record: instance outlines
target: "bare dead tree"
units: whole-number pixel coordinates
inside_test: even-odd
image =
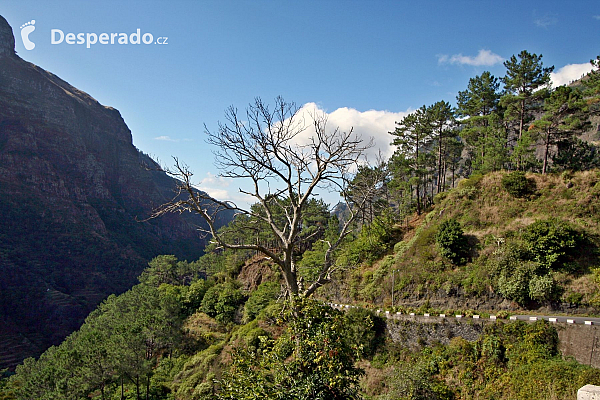
[[[364,151],[372,146],[372,140],[366,143],[352,131],[342,132],[338,128],[328,131],[326,115],[316,112],[311,115],[313,132],[299,113],[299,108],[278,96],[273,111],[258,98],[247,109],[243,121],[236,107],[230,107],[226,112],[226,123],[219,123],[217,131],[211,131],[205,128],[209,144],[215,146],[215,160],[222,177],[240,179],[249,182],[251,189],[239,189],[241,193],[248,195],[255,199],[256,205],[246,210],[231,202],[220,201],[198,190],[192,182],[192,172],[175,158],[175,168],[169,173],[180,180],[177,194],[172,201],[155,210],[153,218],[171,212],[198,212],[206,221],[209,227],[204,232],[210,235],[222,248],[259,251],[278,265],[290,294],[308,297],[321,286],[329,282],[334,268],[333,254],[348,234],[359,209],[372,195],[361,191],[350,192],[349,187],[353,172],[357,170]],[[315,280],[304,285],[299,279],[294,257],[294,250],[298,243],[303,214],[309,201],[314,195],[317,188],[338,191],[349,206],[350,216],[343,224],[335,240],[327,243],[324,261]],[[234,210],[237,218],[245,218],[247,229],[252,229],[252,221],[261,221],[269,227],[277,241],[277,249],[258,243],[233,243],[227,240],[224,232],[216,230],[215,217],[224,210]],[[300,137],[309,134],[308,140]]]

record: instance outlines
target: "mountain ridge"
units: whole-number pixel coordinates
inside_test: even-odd
[[[80,325],[87,314],[107,295],[124,291],[132,285],[149,260],[160,254],[174,254],[183,259],[197,259],[203,252],[204,240],[199,237],[197,229],[204,222],[196,215],[170,215],[147,221],[153,209],[173,198],[176,181],[160,169],[159,165],[133,145],[131,132],[118,110],[101,104],[90,95],[76,88],[52,73],[21,59],[15,52],[12,28],[0,15],[0,214],[0,308],[0,340],[20,349],[16,357],[0,356],[0,368],[12,367],[26,357],[37,355],[50,345],[57,344]],[[232,217],[224,214],[221,225]]]

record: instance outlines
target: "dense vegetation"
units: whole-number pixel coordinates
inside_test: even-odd
[[[316,300],[290,296],[280,272],[271,261],[249,249],[224,249],[214,242],[203,257],[191,264],[166,255],[154,259],[140,277],[140,283],[124,294],[107,298],[78,331],[36,360],[27,359],[8,380],[0,381],[0,399],[336,399],[340,398],[401,399],[539,399],[539,387],[548,387],[547,398],[571,398],[582,384],[600,384],[600,371],[559,357],[556,330],[547,324],[501,323],[492,326],[474,343],[456,338],[448,345],[423,346],[419,353],[412,352],[386,337],[383,320],[364,308],[341,313],[324,304],[325,299],[400,308],[463,309],[472,303],[488,310],[575,306],[594,312],[600,308],[600,212],[600,170],[596,144],[578,139],[598,110],[600,74],[593,71],[578,87],[546,88],[552,68],[543,68],[541,57],[524,51],[506,62],[507,75],[499,80],[487,72],[470,80],[468,89],[458,95],[456,111],[445,101],[425,106],[403,119],[393,133],[398,150],[386,164],[360,167],[352,184],[356,192],[371,184],[370,195],[353,227],[333,253],[334,282],[315,291]],[[328,252],[327,242],[337,237],[344,220],[343,211],[333,216],[322,202],[311,200],[297,226],[298,234],[292,257],[298,273],[298,285],[314,280]],[[230,243],[254,242],[276,253],[276,240],[259,219],[244,214],[218,233]],[[247,270],[258,266],[260,278],[248,278]],[[270,218],[290,218],[282,213]]]
[[[206,280],[194,275],[199,263],[178,262],[173,256],[160,256],[153,260],[140,279],[141,283],[122,295],[110,297],[88,317],[81,329],[70,336],[59,346],[50,348],[37,360],[29,359],[19,366],[2,394],[6,399],[157,398],[211,399],[272,398],[312,398],[326,392],[330,398],[358,398],[358,381],[363,371],[353,365],[360,355],[372,352],[375,338],[374,317],[368,312],[342,313],[315,301],[305,300],[292,309],[275,301],[281,286],[268,281],[249,294],[240,291],[238,283],[221,276]]]
[[[577,389],[585,384],[600,384],[600,371],[571,360],[563,360],[558,351],[558,338],[555,328],[546,323],[500,322],[487,326],[483,335],[473,343],[457,337],[448,344],[423,345],[417,352],[391,340],[385,333],[385,322],[373,312],[359,308],[341,312],[315,300],[300,300],[291,308],[289,302],[277,300],[282,286],[275,282],[265,282],[250,292],[240,289],[240,283],[227,277],[226,270],[205,281],[194,274],[201,263],[180,262],[171,256],[161,256],[152,261],[136,286],[120,296],[112,296],[87,318],[83,326],[59,346],[50,348],[39,360],[27,359],[8,380],[0,380],[0,398],[5,399],[304,399],[482,399],[573,398]]]
[[[545,307],[556,311],[597,313],[600,308],[599,272],[600,260],[600,216],[598,212],[600,196],[600,170],[549,175],[528,174],[526,178],[536,185],[530,197],[514,197],[501,184],[509,174],[500,172],[477,176],[461,181],[456,189],[436,195],[436,204],[432,211],[408,225],[395,226],[402,238],[398,243],[383,236],[373,236],[371,242],[384,257],[375,261],[363,257],[350,273],[339,275],[331,289],[323,289],[322,295],[355,303],[391,305],[393,289],[395,307],[432,307],[440,310],[449,309],[481,308],[489,310]]]
[[[542,320],[533,324],[521,322],[488,325],[484,334],[477,341],[469,342],[459,337],[453,339],[450,344],[427,347],[416,353],[411,353],[392,347],[374,358],[371,365],[379,371],[382,385],[371,388],[372,398],[381,399],[564,399],[577,398],[577,389],[586,384],[600,381],[600,371],[560,357],[557,346],[558,340],[555,329]]]
[[[556,333],[551,326],[504,323],[490,329],[475,343],[456,338],[448,345],[425,347],[417,354],[393,342],[384,333],[383,322],[369,310],[354,309],[344,314],[315,301],[307,301],[297,316],[283,299],[282,285],[274,267],[263,261],[263,269],[274,271],[271,279],[252,287],[236,278],[257,259],[254,255],[210,248],[210,252],[194,263],[180,262],[172,256],[161,256],[152,261],[140,278],[140,284],[121,296],[112,296],[87,318],[85,325],[59,346],[51,348],[37,361],[27,360],[7,383],[3,394],[7,399],[84,398],[142,398],[159,399],[309,398],[319,391],[349,398],[536,398],[539,385],[549,388],[550,398],[570,398],[583,383],[600,383],[597,370],[560,358],[556,346]],[[502,296],[542,300],[545,293],[562,296],[564,301],[594,304],[598,291],[595,235],[599,225],[598,216],[582,206],[598,204],[600,171],[544,176],[528,174],[538,188],[531,199],[514,197],[502,187],[503,172],[468,179],[444,196],[416,230],[395,224],[393,218],[376,217],[353,236],[337,255],[339,264],[358,266],[342,275],[352,281],[341,280],[322,290],[322,296],[344,295],[346,287],[366,306],[388,302],[391,268],[396,268],[397,306],[409,307],[411,296],[420,293],[423,312],[436,306],[424,300],[439,287],[457,295],[460,287],[476,298],[491,287]],[[463,244],[466,237],[470,255],[465,264],[457,266],[441,251],[444,245]],[[298,263],[308,274],[321,255],[317,241]],[[553,218],[535,218],[546,215],[559,204]],[[474,226],[486,233],[477,243],[471,239],[481,236]],[[586,252],[573,252],[574,246],[584,246]],[[205,269],[211,273],[208,280],[200,278]],[[463,194],[472,186],[478,194]],[[553,279],[547,292],[548,275]],[[485,208],[500,203],[492,211]]]

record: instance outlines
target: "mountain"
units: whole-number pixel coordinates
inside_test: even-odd
[[[204,222],[196,215],[170,215],[144,222],[152,210],[172,198],[176,181],[162,171],[152,159],[134,147],[131,133],[118,110],[108,107],[49,72],[18,57],[15,52],[15,41],[11,26],[0,15],[0,369],[13,366],[26,357],[40,354],[48,346],[60,343],[64,337],[79,327],[85,317],[103,299],[113,293],[120,293],[136,283],[136,278],[150,259],[159,254],[173,254],[182,259],[194,260],[203,253],[204,241],[199,237],[197,227]],[[232,214],[222,216],[221,224],[228,222]]]

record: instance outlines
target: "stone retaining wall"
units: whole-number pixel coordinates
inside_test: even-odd
[[[470,341],[475,341],[482,335],[486,324],[496,323],[497,321],[508,322],[512,321],[514,317],[509,320],[497,319],[494,315],[484,319],[479,316],[467,317],[460,315],[453,315],[449,316],[442,314],[433,316],[428,314],[421,315],[394,313],[388,311],[376,310],[377,314],[384,318],[386,325],[386,334],[395,342],[400,343],[412,349],[417,349],[423,346],[437,343],[448,344],[453,337],[461,337]],[[550,323],[556,327],[559,339],[559,349],[564,357],[574,357],[580,364],[590,365],[596,368],[600,368],[600,325],[594,325],[588,321],[583,324],[577,324],[570,320],[561,323],[554,318],[549,318]],[[337,304],[329,304],[334,307],[343,310],[347,310],[356,306]],[[530,317],[527,322],[534,323],[538,317]]]

